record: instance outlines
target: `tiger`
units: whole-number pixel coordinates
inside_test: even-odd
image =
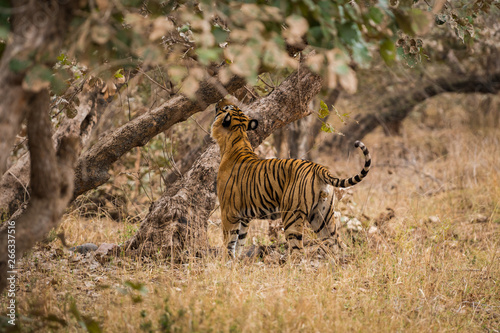
[[[360,173],[350,178],[342,179],[334,177],[325,166],[309,161],[297,159],[262,159],[257,156],[250,143],[247,132],[258,128],[258,121],[247,116],[235,105],[224,98],[215,105],[215,119],[211,128],[211,135],[220,148],[221,160],[217,176],[216,185],[221,214],[224,244],[230,257],[235,258],[239,256],[252,219],[277,219],[281,216],[289,253],[296,256],[303,253],[303,242],[304,226],[306,219],[319,238],[332,241],[342,249],[334,210],[335,192],[332,187],[345,188],[361,182],[368,174],[371,164],[371,157],[369,151],[362,142],[356,141],[354,145],[362,150],[365,158],[364,166]]]

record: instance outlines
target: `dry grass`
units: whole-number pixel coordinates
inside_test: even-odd
[[[337,264],[335,259],[318,260],[313,257],[299,264],[277,264],[258,262],[238,262],[228,265],[219,258],[193,259],[189,264],[179,265],[152,259],[141,261],[129,258],[116,258],[102,265],[91,258],[76,257],[55,250],[62,247],[58,241],[39,247],[23,259],[17,300],[22,331],[82,331],[76,312],[86,316],[80,322],[95,320],[105,332],[176,331],[250,332],[271,331],[285,332],[376,331],[481,331],[498,332],[500,325],[500,264],[498,249],[500,237],[500,132],[493,128],[473,129],[463,117],[431,129],[418,119],[407,119],[402,137],[388,138],[377,132],[366,138],[364,143],[372,150],[375,167],[365,181],[355,188],[352,199],[341,206],[343,213],[356,217],[363,223],[365,231],[352,235],[343,230],[344,240],[349,243],[347,264]],[[66,216],[62,226],[70,244],[121,242],[132,234],[137,226],[103,219],[85,220],[74,213]],[[343,161],[333,161],[321,156],[317,160],[345,171],[358,169],[361,162],[358,157]],[[251,228],[254,241],[265,241],[265,222],[259,228]],[[210,225],[210,236],[215,244],[220,244],[220,231],[216,225]],[[391,220],[377,219],[389,206],[396,212]],[[424,114],[432,114],[434,106],[430,103]],[[369,234],[368,229],[376,224],[378,230]],[[63,326],[49,318],[64,320]],[[136,286],[126,281],[145,284]],[[71,308],[74,299],[77,310]]]

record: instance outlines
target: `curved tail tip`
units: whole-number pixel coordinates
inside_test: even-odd
[[[359,140],[355,141],[354,146],[354,147],[358,148],[361,144],[361,143]]]

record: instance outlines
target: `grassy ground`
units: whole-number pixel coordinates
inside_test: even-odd
[[[379,131],[364,139],[374,158],[374,167],[367,179],[353,189],[353,195],[339,206],[345,217],[357,217],[362,223],[364,230],[353,234],[342,228],[344,242],[349,244],[346,254],[348,261],[340,263],[336,258],[318,259],[312,254],[302,263],[281,265],[271,261],[239,262],[228,265],[218,258],[193,259],[189,264],[177,265],[164,261],[117,258],[101,263],[90,257],[72,255],[56,240],[39,246],[21,261],[19,289],[16,298],[20,317],[18,322],[22,331],[57,331],[68,332],[93,331],[97,325],[105,332],[171,331],[176,332],[257,332],[400,331],[417,332],[472,331],[498,332],[500,328],[500,264],[498,247],[500,238],[500,131],[496,128],[476,124],[456,115],[445,123],[437,123],[439,108],[430,102],[426,109],[406,120],[400,137],[386,137]],[[75,212],[66,216],[62,224],[68,243],[119,243],[131,236],[138,225],[115,222],[104,218],[84,219]],[[319,155],[316,160],[344,173],[359,169],[362,162],[357,156],[338,161]],[[266,242],[266,221],[253,226],[249,242]],[[214,246],[221,243],[221,234],[215,214],[209,227]],[[0,311],[5,314],[4,294]]]

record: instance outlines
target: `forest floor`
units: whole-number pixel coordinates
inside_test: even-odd
[[[112,258],[108,261],[97,260],[93,255],[73,254],[55,237],[28,253],[19,265],[19,278],[16,299],[19,316],[16,327],[23,332],[100,332],[156,332],[328,332],[332,331],[405,332],[432,331],[499,332],[500,328],[500,150],[500,131],[486,122],[473,121],[462,109],[442,115],[437,102],[431,102],[423,109],[418,110],[402,123],[401,136],[388,137],[378,130],[363,140],[372,153],[373,168],[367,178],[338,205],[343,217],[342,238],[348,245],[342,261],[335,256],[320,259],[312,252],[300,263],[281,263],[271,260],[238,261],[228,265],[221,257],[194,258],[181,265],[158,259]],[[67,214],[57,233],[64,231],[66,242],[71,245],[87,243],[121,243],[135,233],[138,223],[117,222],[105,217],[85,218],[76,210]],[[362,167],[362,158],[356,154],[347,159],[318,155],[314,160],[345,176]],[[268,222],[260,221],[251,226],[248,244],[269,244]],[[221,246],[220,222],[214,212],[209,227],[210,240],[214,246]],[[347,221],[360,222],[356,231],[347,231]],[[2,295],[0,313],[6,313],[6,296]]]

